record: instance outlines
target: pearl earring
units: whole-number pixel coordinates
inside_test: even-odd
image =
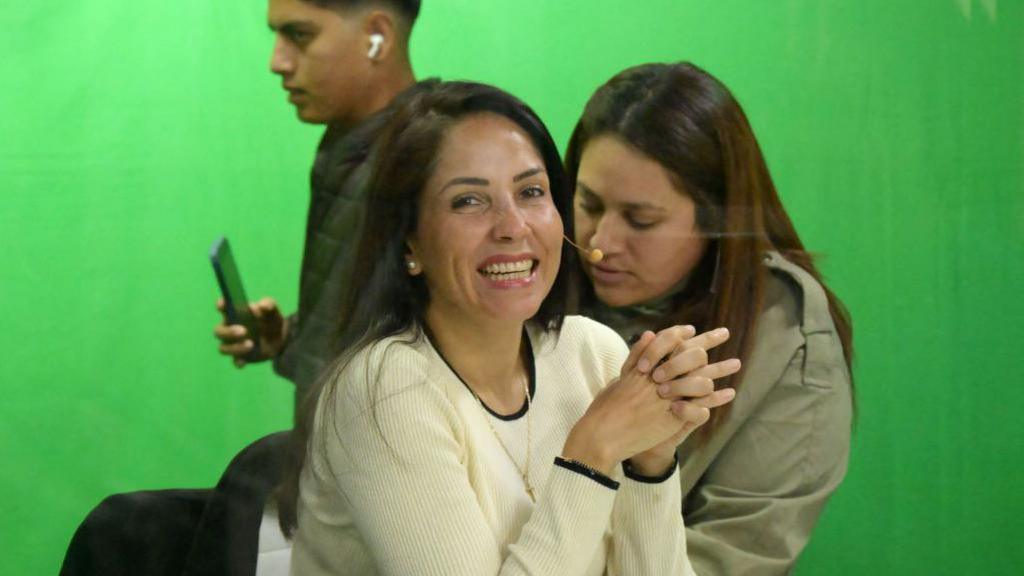
[[[410,272],[415,270],[417,265],[415,261],[413,260],[408,260],[406,263],[407,268]]]

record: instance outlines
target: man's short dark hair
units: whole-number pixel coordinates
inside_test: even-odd
[[[325,8],[336,8],[345,9],[358,8],[376,4],[380,4],[387,5],[393,8],[401,15],[406,18],[410,27],[415,21],[419,13],[421,4],[421,0],[305,0],[315,5]]]

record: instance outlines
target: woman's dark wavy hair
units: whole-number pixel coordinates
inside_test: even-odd
[[[411,276],[406,268],[407,240],[416,230],[420,195],[437,164],[439,151],[450,129],[464,118],[484,113],[497,114],[512,121],[526,133],[543,160],[550,184],[550,193],[568,235],[572,233],[572,199],[558,151],[546,127],[528,105],[498,88],[475,82],[424,82],[399,97],[385,113],[390,115],[375,140],[364,223],[358,243],[349,301],[343,306],[340,317],[346,320],[336,350],[344,351],[298,404],[291,451],[284,480],[277,493],[281,528],[290,536],[295,527],[299,475],[311,449],[312,429],[320,396],[325,403],[337,400],[335,377],[355,352],[388,337],[423,327],[429,295],[423,275]],[[531,322],[547,330],[560,330],[574,281],[571,276],[577,267],[574,251],[564,242],[561,248],[562,263],[551,288]]]
[[[696,202],[698,229],[710,240],[704,256],[662,327],[686,323],[702,329],[727,325],[731,334],[729,341],[709,352],[711,362],[731,357],[748,358],[768,272],[762,262],[766,251],[774,250],[809,273],[823,286],[848,368],[853,364],[852,322],[846,309],[825,283],[780,201],[755,135],[739,103],[722,83],[692,63],[657,63],[638,66],[621,71],[593,94],[574,130],[566,154],[566,167],[571,189],[575,190],[581,155],[591,139],[609,134],[663,165],[680,190]],[[706,440],[727,415],[730,404],[715,410],[702,432]],[[580,299],[584,308],[597,303],[591,284],[586,282]],[[744,372],[718,384],[739,388]]]

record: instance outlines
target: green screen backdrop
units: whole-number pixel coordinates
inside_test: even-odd
[[[828,507],[798,569],[798,574],[999,574],[1024,572],[1021,532],[1024,389],[1024,304],[1024,3],[1014,0],[825,0],[497,1],[427,0],[412,43],[417,74],[495,82],[534,105],[562,145],[592,89],[624,67],[647,61],[690,59],[720,77],[744,103],[794,221],[855,318],[859,417],[849,475]],[[0,533],[6,574],[54,574],[76,525],[106,494],[143,489],[211,486],[236,451],[259,436],[289,426],[293,389],[264,365],[237,371],[215,352],[216,288],[206,253],[216,235],[229,234],[250,296],[275,295],[288,311],[295,307],[311,159],[321,128],[300,125],[267,64],[272,41],[261,0],[151,2],[34,0],[0,5],[0,244],[0,352],[0,495]]]

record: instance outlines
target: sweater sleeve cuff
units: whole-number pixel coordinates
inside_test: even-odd
[[[620,483],[605,475],[600,472],[573,460],[567,460],[557,456],[554,461],[555,465],[577,473],[591,479],[600,484],[610,489],[615,490],[619,489]]]
[[[629,460],[623,461],[622,467],[625,477],[638,482],[649,484],[659,484],[666,481],[673,476],[678,468],[678,455],[676,455],[671,466],[663,474],[655,476],[647,476],[640,473],[632,466]]]

